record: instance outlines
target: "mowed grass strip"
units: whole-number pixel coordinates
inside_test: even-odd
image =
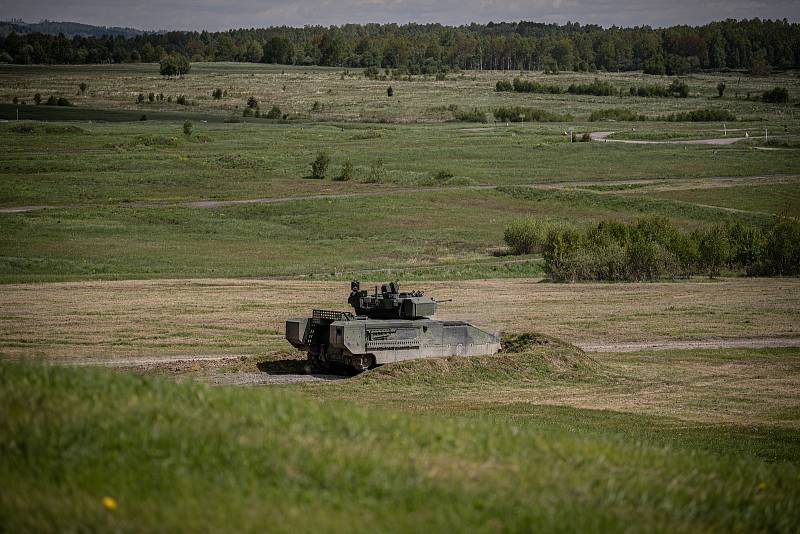
[[[406,414],[347,403],[310,401],[282,389],[216,388],[102,371],[0,363],[0,404],[5,408],[0,423],[0,479],[6,491],[0,492],[0,513],[5,527],[13,531],[90,530],[247,530],[406,531],[423,527],[431,531],[473,530],[638,531],[757,530],[792,532],[799,519],[798,468],[794,463],[771,464],[752,458],[653,444],[593,428],[562,428],[549,424],[516,424],[512,419],[490,415],[468,419]],[[114,498],[115,509],[104,508],[103,497]]]

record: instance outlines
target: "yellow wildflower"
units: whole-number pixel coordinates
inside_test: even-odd
[[[113,498],[109,496],[104,496],[102,499],[102,503],[104,507],[108,510],[115,510],[117,507],[117,501]]]

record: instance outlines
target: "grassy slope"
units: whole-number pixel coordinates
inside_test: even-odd
[[[653,439],[636,429],[647,421],[626,425],[613,415],[598,425],[596,418],[573,411],[537,410],[523,420],[500,410],[456,418],[361,407],[348,403],[306,400],[283,389],[218,389],[108,372],[0,364],[0,402],[6,414],[0,420],[0,478],[7,491],[0,492],[0,517],[8,530],[149,529],[186,531],[260,529],[291,530],[411,530],[425,525],[429,530],[623,530],[793,530],[798,520],[797,464],[787,460],[768,463],[710,435],[693,437],[714,445],[701,451],[669,439]],[[120,503],[115,511],[104,510],[100,499],[108,494]]]
[[[793,217],[800,217],[800,188],[792,184],[784,185],[756,186],[748,186],[713,189],[695,189],[659,192],[652,196],[695,203],[785,215]]]
[[[727,147],[566,143],[562,125],[519,125],[478,132],[463,132],[458,125],[384,125],[282,124],[196,124],[192,139],[183,137],[181,122],[138,122],[122,124],[78,124],[79,132],[58,133],[57,125],[35,127],[34,133],[14,133],[12,123],[0,129],[0,142],[8,148],[0,160],[0,205],[59,204],[102,204],[123,202],[258,198],[407,186],[440,186],[464,184],[521,184],[586,180],[647,179],[790,173],[800,168],[800,151],[765,152],[737,146]],[[355,168],[353,182],[304,180],[317,151],[325,149],[332,153],[331,177],[338,173],[343,162],[349,158]],[[372,166],[381,161],[384,171],[377,184],[364,184]],[[455,176],[446,182],[432,177],[443,169]]]
[[[764,217],[732,214],[712,208],[700,208],[677,201],[642,199],[580,191],[545,191],[511,188],[498,191],[472,191],[458,190],[399,194],[389,198],[359,198],[252,205],[210,209],[170,207],[156,208],[89,208],[41,211],[23,214],[0,214],[5,233],[0,237],[0,275],[7,281],[90,278],[273,276],[309,275],[340,276],[366,269],[410,267],[423,269],[417,276],[425,276],[424,265],[445,261],[499,261],[488,256],[491,250],[501,246],[504,227],[516,216],[531,214],[583,223],[610,217],[627,219],[649,215],[664,215],[685,226],[737,217],[756,222]],[[485,268],[464,272],[456,277],[536,275],[539,268],[513,266],[501,269]]]

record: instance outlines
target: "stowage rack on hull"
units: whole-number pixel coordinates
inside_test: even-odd
[[[437,302],[418,291],[403,293],[396,282],[383,285],[380,292],[376,286],[373,295],[361,289],[359,281],[353,281],[348,301],[357,313],[325,310],[314,310],[311,317],[288,319],[286,323],[286,339],[295,347],[306,352],[312,362],[321,365],[336,364],[364,370],[376,365],[417,358],[495,354],[501,349],[499,337],[464,321],[440,321],[429,318],[436,312]]]

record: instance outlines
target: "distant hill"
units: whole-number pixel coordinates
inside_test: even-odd
[[[19,20],[10,21],[0,21],[0,35],[6,35],[12,32],[20,34],[39,33],[57,35],[61,33],[67,37],[80,36],[84,37],[121,36],[127,38],[159,32],[149,32],[132,28],[97,26],[73,22],[62,22],[43,20],[37,23],[29,23]]]

